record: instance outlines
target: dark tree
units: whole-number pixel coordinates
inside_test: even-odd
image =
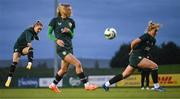
[[[169,43],[164,43],[161,45],[161,49],[159,53],[160,53],[160,64],[179,64],[180,62],[180,47],[179,47],[173,42],[167,42]]]
[[[128,44],[125,44],[121,45],[119,50],[116,52],[115,56],[111,59],[110,66],[113,68],[126,67],[128,64],[129,53],[130,49],[130,45]]]
[[[160,46],[156,46],[152,49],[151,54],[152,58],[150,59],[152,60],[158,64],[158,65],[171,64],[180,64],[180,47],[175,44],[175,43],[171,41],[169,42],[160,44],[162,45]],[[114,68],[126,67],[128,65],[129,61],[128,62],[130,48],[130,44],[124,44],[122,45],[121,45],[119,50],[116,52],[114,57],[112,57],[110,64],[111,67]]]

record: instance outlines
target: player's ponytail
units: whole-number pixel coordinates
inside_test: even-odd
[[[160,24],[158,23],[154,23],[152,20],[148,22],[148,26],[147,31],[148,32],[155,29],[158,30],[159,30],[160,26]]]
[[[33,24],[33,28],[34,27],[38,25],[43,26],[43,23],[39,20],[38,20]]]

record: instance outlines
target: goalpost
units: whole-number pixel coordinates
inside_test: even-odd
[[[56,41],[54,44],[54,76],[55,76],[58,69],[58,55],[56,53]],[[58,5],[58,0],[54,0],[54,16],[56,16],[56,9]]]

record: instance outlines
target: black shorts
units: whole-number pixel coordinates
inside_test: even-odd
[[[23,55],[23,52],[22,54],[23,49],[27,47],[28,46],[15,44],[14,47],[13,51],[14,53],[17,52]]]
[[[57,46],[56,49],[56,51],[59,56],[60,57],[62,57],[60,58],[64,60],[65,56],[66,56],[71,53],[72,55],[73,53],[73,48],[70,48]]]
[[[152,57],[149,53],[148,55],[144,53],[136,51],[137,52],[132,52],[129,58],[129,62],[130,66],[135,67],[133,68],[138,68],[138,64],[140,63],[143,58],[152,59]]]
[[[130,66],[132,66],[134,68],[138,68],[138,65],[143,58],[144,58],[144,54],[143,54],[139,52],[132,52],[129,58],[129,62]]]

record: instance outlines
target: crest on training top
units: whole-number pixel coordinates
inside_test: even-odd
[[[70,21],[68,24],[70,28],[72,27],[72,23]]]

